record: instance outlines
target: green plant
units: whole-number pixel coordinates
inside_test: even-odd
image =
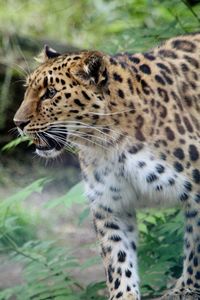
[[[33,225],[37,218],[36,214],[29,212],[27,215],[27,211],[21,204],[33,191],[37,191],[37,192],[41,191],[43,184],[49,180],[45,179],[40,179],[11,196],[5,199],[0,199],[0,251],[5,253],[5,248],[9,248],[6,250],[9,250],[10,241],[15,241],[15,243],[19,245],[23,245],[28,239],[32,239],[36,237]]]
[[[177,209],[170,209],[158,211],[156,210],[145,212],[140,212],[138,216],[140,235],[139,262],[142,286],[142,291],[144,295],[152,296],[159,295],[166,289],[167,283],[171,282],[171,286],[180,275],[182,270],[182,263],[183,231],[183,218],[182,213]]]
[[[12,259],[20,263],[24,266],[23,277],[24,275],[24,284],[19,285],[9,289],[0,292],[0,299],[3,300],[9,299],[11,295],[15,295],[16,299],[23,300],[33,299],[42,300],[48,299],[63,300],[61,299],[70,300],[86,300],[84,299],[93,300],[91,299],[105,300],[105,297],[98,295],[98,291],[106,287],[104,283],[92,284],[84,288],[71,274],[71,271],[75,268],[81,268],[77,261],[72,254],[70,250],[65,247],[60,247],[51,241],[29,241],[19,248],[12,240],[11,242],[12,248]]]
[[[28,147],[31,143],[32,145],[32,143],[28,137],[26,136],[21,136],[12,140],[8,143],[3,146],[1,150],[2,151],[7,151],[7,152],[12,150],[22,143],[24,142],[28,142]]]
[[[80,266],[73,254],[73,249],[68,248],[59,245],[59,241],[33,240],[31,235],[25,241],[19,241],[13,223],[17,215],[16,210],[16,216],[12,216],[5,214],[2,222],[2,216],[0,216],[1,232],[0,241],[1,251],[9,253],[9,258],[20,263],[23,267],[23,271],[24,283],[20,285],[4,290],[0,292],[0,300],[5,300],[10,299],[11,295],[16,295],[17,299],[22,300],[35,299],[39,300],[52,299],[63,300],[61,299],[77,300],[94,299],[103,300],[106,298],[102,294],[105,288],[105,283],[94,283],[88,286],[82,286],[72,275],[72,270],[78,268],[80,272],[87,268],[93,264],[99,263],[99,259],[93,258],[87,261],[84,265]],[[176,209],[169,209],[171,210],[140,212],[138,214],[138,219],[140,235],[139,258],[142,283],[142,291],[144,296],[151,297],[161,294],[166,287],[167,283],[170,279],[173,281],[180,275],[181,271],[182,259],[180,255],[182,246],[182,227],[183,222],[181,213]],[[3,201],[0,205],[0,209],[5,211],[9,209],[18,202],[24,201],[29,194],[34,191],[40,191],[47,180],[42,179],[37,181],[23,190]],[[69,192],[58,199],[52,200],[46,209],[54,208],[58,205],[64,205],[68,207],[78,200],[80,204],[84,202],[83,189],[82,182],[74,187]],[[84,209],[79,218],[81,224],[88,215],[88,209]],[[26,230],[27,224],[23,222],[20,226],[21,233]]]
[[[49,180],[45,179],[40,179],[20,191],[7,199],[1,200],[0,207],[0,246],[1,252],[8,255],[7,259],[20,263],[23,267],[23,273],[24,283],[4,290],[0,292],[0,300],[6,300],[13,296],[20,300],[36,299],[38,300],[53,299],[60,300],[64,299],[75,300],[95,299],[100,300],[106,300],[99,292],[105,288],[105,283],[92,283],[87,286],[83,286],[71,275],[71,271],[76,268],[82,270],[99,262],[99,259],[95,259],[89,260],[81,266],[73,255],[73,250],[59,245],[59,241],[45,241],[37,240],[36,236],[32,234],[28,220],[30,217],[30,213],[26,212],[26,222],[24,221],[25,215],[21,215],[16,208],[20,204],[33,192],[40,192],[44,186]],[[61,198],[64,203],[69,207],[72,203],[72,197],[83,200],[80,194],[82,191],[82,185],[79,184],[70,191],[65,197]],[[50,206],[52,209],[55,205],[62,204],[60,200],[55,203],[55,199]],[[84,216],[81,217],[83,222]]]

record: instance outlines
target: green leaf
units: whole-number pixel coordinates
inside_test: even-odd
[[[86,198],[84,194],[84,187],[83,182],[80,182],[74,186],[64,195],[55,199],[51,200],[49,203],[45,204],[45,207],[48,208],[53,208],[56,206],[63,204],[67,207],[69,208],[72,204],[76,203],[80,203],[81,204],[85,202],[86,202]]]
[[[86,260],[81,266],[80,269],[83,270],[92,266],[95,265],[99,264],[101,262],[101,258],[99,256],[95,256],[91,258]]]
[[[21,136],[11,141],[4,146],[1,150],[4,151],[9,151],[16,147],[23,142],[29,142],[28,145],[28,146],[32,144],[32,143],[28,137],[26,136]]]
[[[43,188],[46,183],[51,181],[51,179],[47,178],[42,178],[35,181],[31,184],[18,192],[15,194],[11,196],[6,199],[2,200],[2,202],[0,202],[0,209],[4,209],[9,207],[14,204],[21,202],[22,202],[30,195],[34,192],[41,192]]]
[[[83,223],[88,217],[90,213],[90,209],[89,208],[85,208],[81,213],[79,216],[78,224],[79,226],[83,224]]]
[[[138,226],[140,232],[144,233],[148,233],[148,231],[147,227],[144,223],[140,223]]]
[[[82,203],[86,202],[85,192],[84,190],[84,186],[83,182],[80,182],[70,189],[71,190],[67,193],[65,199],[64,197],[64,202],[65,206],[69,207],[74,203]]]

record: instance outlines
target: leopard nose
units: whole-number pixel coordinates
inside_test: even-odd
[[[15,125],[23,131],[23,130],[27,124],[28,125],[30,122],[30,120],[14,120]]]

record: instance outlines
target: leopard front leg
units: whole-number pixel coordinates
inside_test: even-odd
[[[106,272],[108,289],[109,287],[110,296],[109,300],[140,300],[139,289],[139,281],[137,271],[136,244],[136,228],[133,214],[128,213],[119,215],[113,212],[111,208],[100,204],[93,212],[95,229],[100,243],[102,256]]]
[[[106,273],[107,284],[110,295],[109,300],[140,300],[139,287],[139,281],[137,267],[137,257],[136,253],[137,243],[137,233],[135,221],[135,214],[134,205],[136,200],[136,196],[130,185],[125,179],[123,175],[123,168],[121,169],[107,160],[105,165],[100,159],[95,162],[95,168],[89,168],[85,169],[84,176],[87,196],[89,200],[95,228],[100,245],[104,265]]]
[[[185,300],[183,299],[191,300],[195,300],[200,299],[200,193],[194,194],[196,195],[191,195],[190,199],[186,202],[184,206],[185,210],[185,224],[184,247],[184,259],[183,272],[181,278],[177,282],[175,288],[171,291],[165,294],[161,299],[164,300]]]

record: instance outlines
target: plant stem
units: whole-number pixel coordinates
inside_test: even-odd
[[[190,11],[197,20],[200,24],[200,18],[199,17],[193,9],[191,5],[185,0],[181,0],[181,1]]]

